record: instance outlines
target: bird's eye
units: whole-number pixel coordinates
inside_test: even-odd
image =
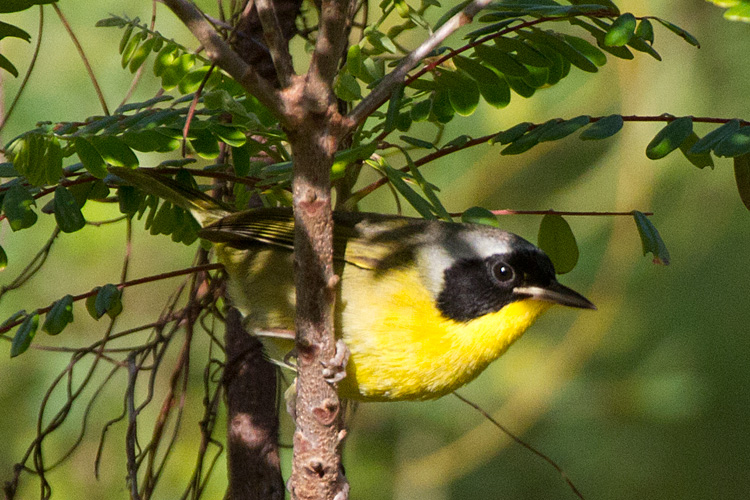
[[[506,263],[501,261],[494,264],[492,268],[492,273],[496,280],[500,283],[506,283],[511,281],[515,278],[515,273],[512,267]]]

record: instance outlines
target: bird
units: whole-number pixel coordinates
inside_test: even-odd
[[[554,304],[583,309],[597,309],[591,301],[558,281],[552,261],[541,249],[518,235],[487,225],[441,221],[372,213],[333,211],[334,270],[340,277],[336,291],[334,321],[337,344],[343,343],[348,350],[338,388],[340,397],[362,401],[430,400],[449,394],[477,377],[492,362],[502,355],[534,322]],[[244,316],[244,327],[263,341],[268,358],[282,360],[294,347],[295,288],[293,276],[294,220],[291,208],[273,207],[235,211],[194,187],[148,169],[110,168],[110,172],[128,184],[188,210],[201,226],[198,236],[213,243],[218,260],[227,272],[229,297]]]

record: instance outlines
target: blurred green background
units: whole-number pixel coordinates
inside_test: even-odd
[[[735,191],[731,160],[718,159],[715,171],[696,169],[677,153],[657,162],[646,159],[644,148],[662,125],[629,123],[613,140],[583,143],[574,137],[541,145],[520,156],[499,156],[500,147],[478,146],[425,167],[424,175],[442,189],[442,198],[450,212],[478,205],[492,209],[649,210],[671,253],[672,265],[660,268],[643,256],[632,218],[568,217],[581,247],[581,263],[561,281],[583,292],[600,307],[596,313],[557,309],[544,316],[508,353],[460,393],[478,403],[505,425],[560,464],[587,499],[741,499],[750,495],[750,341],[747,337],[750,320],[750,216]],[[507,128],[519,122],[613,113],[750,118],[750,25],[723,20],[721,10],[702,0],[652,2],[629,0],[616,2],[623,11],[661,16],[683,27],[699,39],[703,47],[698,50],[657,26],[655,48],[664,56],[663,63],[639,53],[634,61],[611,60],[594,76],[576,70],[560,84],[527,100],[514,95],[510,107],[496,111],[485,104],[469,119],[456,119],[446,127],[446,139],[468,132],[475,137]],[[453,397],[431,402],[362,404],[356,413],[344,457],[354,499],[575,498],[555,470],[486,423],[479,414]],[[125,239],[123,225],[95,227],[59,239],[44,270],[19,291],[5,296],[0,304],[0,321],[19,309],[43,307],[68,293],[77,294],[119,279]],[[46,8],[43,47],[30,84],[2,137],[4,143],[41,120],[76,121],[102,112],[73,45],[51,9]],[[52,379],[69,363],[70,355],[33,350],[17,358],[0,360],[0,443],[0,480],[6,481],[34,435],[39,404]],[[122,373],[95,405],[84,442],[70,460],[50,473],[55,498],[127,498],[123,425],[115,426],[105,444],[100,478],[95,480],[93,460],[103,423],[121,412],[125,379]],[[115,0],[60,3],[90,58],[112,110],[130,86],[131,74],[121,69],[117,49],[121,31],[93,27],[111,12],[149,19],[152,2],[136,2],[126,10]],[[174,453],[156,497],[178,498],[195,463],[202,400],[201,373],[208,339],[198,337],[194,343],[188,408]],[[194,249],[136,232],[130,276],[134,278],[189,266]],[[11,280],[52,232],[51,217],[40,218],[45,227],[12,235],[6,224],[0,225],[0,239],[11,264],[0,276],[0,286]],[[119,329],[140,324],[144,318],[155,318],[176,280],[126,291],[126,310],[138,311],[119,322]],[[37,336],[38,345],[84,346],[101,337],[103,328],[76,305],[76,324],[59,337]],[[77,438],[84,404],[79,404],[66,423],[44,446],[50,464]],[[505,216],[500,225],[535,242],[539,216]],[[6,38],[1,49],[24,73],[33,45]],[[160,4],[156,27],[193,47],[187,33]],[[362,203],[365,210],[393,212],[396,204],[384,189]],[[204,498],[221,498],[227,483],[222,456]],[[36,35],[37,11],[2,18]],[[114,217],[113,208],[89,203],[83,211],[90,221]],[[145,75],[133,100],[151,98],[158,87],[151,75]],[[25,475],[17,498],[38,497],[38,485]],[[6,105],[17,90],[19,80],[3,74]],[[55,393],[50,406],[64,403],[64,392]],[[151,429],[144,423],[140,430],[146,442]],[[287,420],[283,440],[291,442]],[[210,9],[213,1],[197,2]]]

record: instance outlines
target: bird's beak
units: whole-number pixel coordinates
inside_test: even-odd
[[[513,291],[519,294],[527,295],[533,299],[547,301],[566,306],[593,310],[597,309],[595,305],[579,293],[563,285],[556,281],[552,281],[547,287],[531,286],[516,287]]]

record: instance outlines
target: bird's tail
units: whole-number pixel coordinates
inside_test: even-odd
[[[234,211],[231,208],[197,189],[193,188],[164,175],[160,175],[152,169],[113,167],[108,170],[113,174],[146,193],[159,197],[190,212],[202,227],[224,217]]]

